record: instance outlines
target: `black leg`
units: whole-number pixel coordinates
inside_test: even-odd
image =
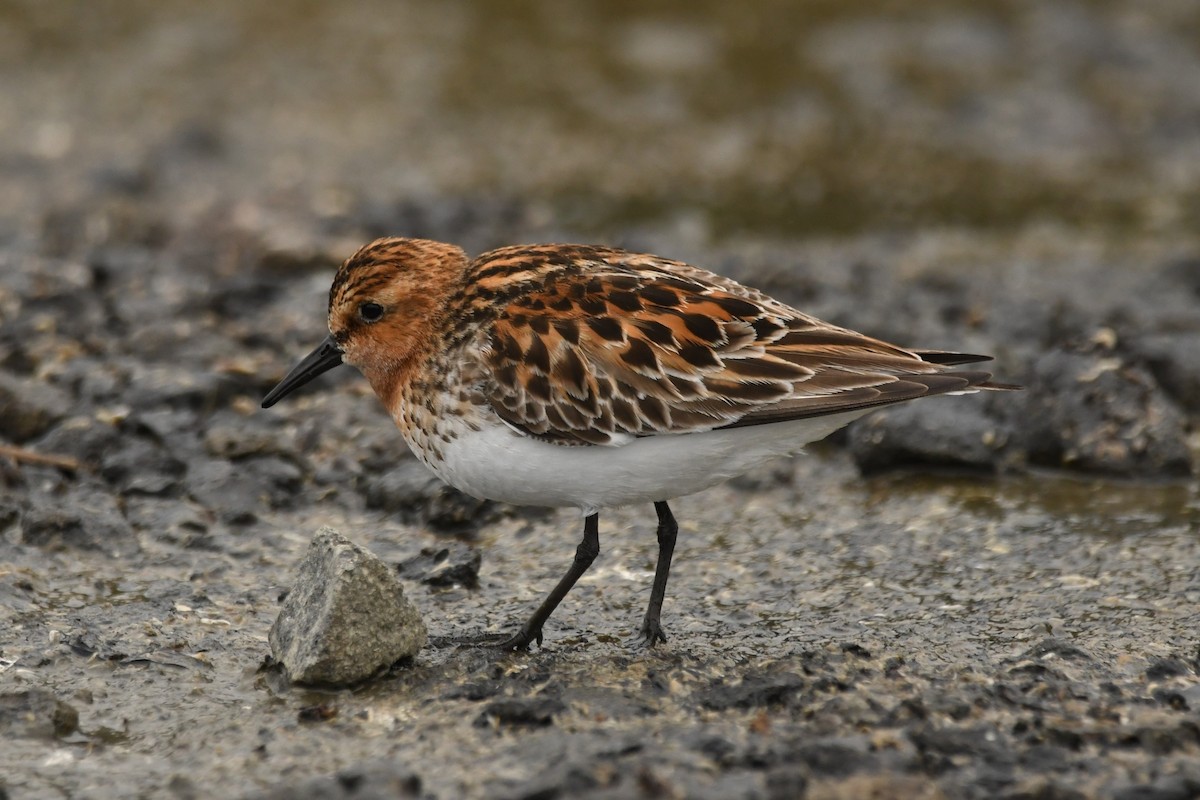
[[[678,525],[665,501],[654,503],[658,518],[657,536],[659,548],[656,570],[649,603],[640,632],[643,639],[649,647],[667,640],[660,623],[661,610],[664,601],[673,552],[678,532]]]
[[[530,643],[536,641],[540,646],[543,639],[542,626],[580,578],[592,564],[599,552],[598,527],[598,513],[585,517],[584,533],[583,538],[577,548],[573,563],[564,576],[518,632],[497,644],[499,648],[510,650],[527,649]]]

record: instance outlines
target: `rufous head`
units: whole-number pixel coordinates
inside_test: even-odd
[[[386,237],[364,246],[343,263],[334,278],[329,295],[328,319],[329,337],[295,367],[263,400],[264,409],[329,369],[345,363],[359,368],[385,403],[389,401],[400,373],[424,344],[429,342],[446,302],[456,285],[463,280],[468,257],[456,246],[430,240]]]

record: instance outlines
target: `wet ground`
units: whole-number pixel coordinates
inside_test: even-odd
[[[92,19],[32,2],[4,8],[0,45],[0,619],[0,795],[11,797],[815,797],[1177,798],[1200,794],[1200,440],[1200,9],[1180,2],[883,5],[763,3],[760,16],[722,4],[663,4],[652,12],[627,4],[396,5],[126,3]],[[268,630],[310,537],[327,524],[396,565],[434,637],[509,628],[563,572],[580,534],[576,514],[479,504],[428,481],[359,377],[338,373],[267,413],[259,398],[322,335],[324,295],[335,264],[361,242],[382,233],[433,236],[477,250],[518,241],[586,239],[650,250],[732,274],[824,318],[915,346],[996,353],[999,376],[1028,385],[1025,393],[936,399],[870,417],[808,454],[673,504],[682,529],[663,621],[671,641],[649,652],[635,643],[656,555],[650,507],[603,514],[600,559],[547,625],[545,646],[525,655],[436,646],[353,691],[289,688],[266,663]],[[428,548],[460,567],[461,583],[426,584]]]

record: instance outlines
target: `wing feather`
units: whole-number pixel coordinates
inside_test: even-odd
[[[483,395],[496,413],[512,427],[559,444],[622,444],[633,437],[685,433],[833,414],[942,393],[993,387],[984,371],[949,371],[948,366],[982,361],[987,357],[938,351],[911,351],[812,318],[751,288],[680,262],[604,248],[508,248],[481,256],[473,265],[474,273],[486,276],[492,299],[503,297],[501,308],[481,334]]]

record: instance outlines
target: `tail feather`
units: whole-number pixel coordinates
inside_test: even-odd
[[[961,353],[948,351],[926,350],[916,350],[912,352],[926,362],[935,364],[948,366],[982,362],[993,360],[992,356],[986,355]]]
[[[1019,391],[1024,390],[1024,386],[1018,384],[987,381],[982,383],[977,384],[975,388],[987,390],[1002,391]]]

